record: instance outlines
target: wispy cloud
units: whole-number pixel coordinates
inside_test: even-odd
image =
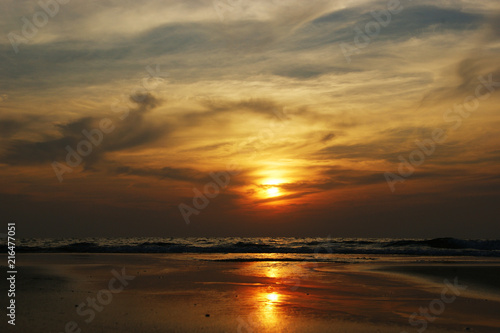
[[[101,143],[89,157],[84,160],[85,167],[90,167],[104,158],[106,153],[125,150],[151,143],[168,134],[168,125],[155,123],[146,117],[149,112],[160,104],[160,100],[149,94],[143,95],[131,96],[131,101],[137,104],[136,108],[130,111],[127,117],[123,120],[115,120],[116,130],[106,136]],[[103,118],[84,117],[65,124],[55,124],[56,129],[59,133],[59,137],[36,142],[16,139],[8,143],[5,153],[0,156],[0,162],[15,165],[33,165],[51,162],[55,160],[63,160],[68,152],[65,147],[69,146],[75,149],[77,143],[85,138],[81,131],[89,131],[99,127],[98,123]]]

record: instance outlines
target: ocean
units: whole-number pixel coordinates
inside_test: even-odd
[[[323,260],[327,261],[333,258],[332,254],[389,255],[442,256],[461,256],[500,257],[500,240],[471,240],[451,238],[419,239],[369,238],[318,238],[262,237],[253,238],[235,237],[164,238],[152,237],[139,237],[135,238],[60,238],[42,239],[34,238],[17,240],[16,251],[28,253],[179,253],[206,254],[246,254],[246,260],[268,260],[261,254],[281,254],[274,260]],[[2,241],[0,247],[2,252],[6,251],[6,243]],[[235,259],[239,258],[234,256],[227,257]]]

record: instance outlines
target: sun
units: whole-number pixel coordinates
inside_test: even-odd
[[[267,197],[274,197],[278,196],[282,194],[279,185],[284,182],[280,179],[271,178],[263,181],[262,184],[264,186],[264,190]]]
[[[266,189],[267,196],[268,195],[270,197],[278,196],[280,193],[280,191],[278,187],[273,186]]]

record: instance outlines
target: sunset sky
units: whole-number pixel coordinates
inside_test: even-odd
[[[500,192],[500,1],[401,1],[397,7],[394,1],[204,0],[124,0],[52,2],[44,11],[37,1],[4,0],[0,4],[1,49],[0,84],[0,207],[3,220],[17,220],[21,236],[249,236],[433,237],[500,238],[499,212]],[[227,187],[193,203],[193,196],[215,186],[214,174],[230,181]],[[74,168],[67,164],[68,148],[85,153],[80,162],[73,153]],[[95,134],[90,142],[82,132]]]

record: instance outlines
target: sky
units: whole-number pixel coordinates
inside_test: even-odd
[[[500,2],[463,0],[419,1],[234,0],[132,1],[5,0],[0,3],[0,208],[2,220],[17,220],[20,237],[199,236],[440,237],[499,238],[500,160],[500,62]]]

